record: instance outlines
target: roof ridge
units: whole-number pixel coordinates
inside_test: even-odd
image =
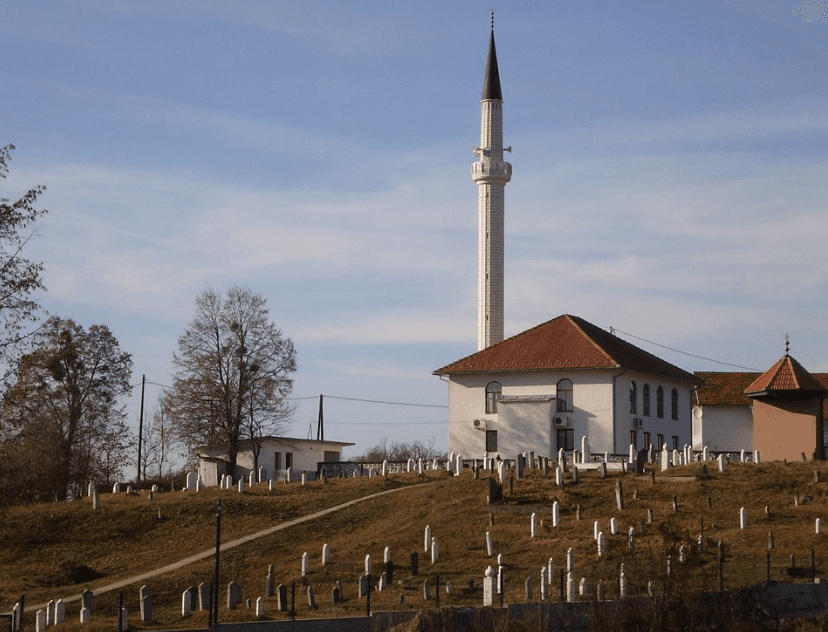
[[[606,357],[615,364],[620,366],[621,363],[605,349],[595,341],[593,337],[587,333],[578,321],[579,320],[583,320],[565,313],[564,317],[570,320],[573,324],[587,339],[592,344]]]

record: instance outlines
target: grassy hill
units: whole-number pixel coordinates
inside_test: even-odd
[[[488,472],[476,479],[468,469],[460,478],[441,472],[357,479],[331,479],[324,483],[277,485],[271,493],[265,483],[244,491],[211,489],[156,494],[151,501],[146,492],[101,495],[101,509],[93,511],[90,500],[5,508],[0,523],[0,611],[8,612],[23,593],[29,608],[52,599],[68,598],[171,563],[215,546],[215,501],[223,502],[223,543],[338,504],[385,490],[399,490],[239,546],[222,554],[221,586],[232,580],[240,583],[245,600],[263,596],[268,565],[273,565],[277,584],[296,585],[297,617],[360,615],[365,612],[365,599],[357,599],[357,584],[367,553],[373,557],[375,577],[381,573],[384,547],[391,548],[395,567],[393,586],[372,596],[373,610],[435,608],[435,601],[424,602],[422,583],[439,575],[442,586],[451,581],[453,593],[441,592],[441,605],[482,605],[482,582],[486,566],[498,564],[487,556],[485,534],[491,532],[495,556],[502,553],[507,581],[506,603],[524,602],[524,580],[532,575],[538,600],[541,568],[551,557],[556,571],[550,597],[559,600],[559,574],[570,546],[575,554],[575,580],[586,578],[590,599],[600,581],[608,598],[614,598],[621,563],[634,592],[642,594],[651,580],[658,591],[669,581],[686,592],[719,589],[717,541],[725,543],[724,585],[729,588],[765,582],[767,553],[771,553],[771,578],[777,580],[810,581],[812,550],[818,577],[828,569],[828,523],[823,534],[815,534],[816,517],[828,522],[828,482],[815,482],[815,469],[828,481],[828,465],[817,463],[733,464],[722,474],[711,463],[706,477],[700,464],[676,468],[656,477],[617,474],[602,478],[598,472],[580,472],[577,484],[568,471],[563,489],[556,486],[554,477],[534,472],[506,487],[504,504],[487,505]],[[132,628],[193,628],[206,626],[206,612],[180,617],[181,593],[189,586],[213,580],[213,557],[123,588]],[[79,602],[68,602],[66,629],[113,630],[119,591],[97,594],[92,626],[78,627]],[[138,588],[145,583],[154,591],[154,624],[138,621]],[[424,550],[424,527],[428,525],[439,542],[439,561],[433,566]],[[254,614],[245,607],[227,612],[222,589],[221,621],[252,620]],[[596,519],[606,536],[607,553],[599,559],[592,530]],[[337,579],[343,583],[345,601],[334,607],[330,594]],[[315,587],[319,609],[309,609],[304,585]],[[561,525],[553,529],[551,507],[556,499],[561,505]],[[625,508],[616,510],[616,480],[623,484]],[[300,571],[303,551],[309,553],[311,572],[303,578]],[[412,576],[409,565],[411,553],[419,553],[419,575]],[[331,548],[331,563],[321,566],[321,548],[326,542]],[[530,514],[539,514],[538,535],[530,538]],[[274,597],[267,599],[268,617],[280,618]],[[748,528],[740,529],[739,508],[747,508]],[[610,535],[610,517],[618,518],[620,535]],[[635,546],[629,549],[628,529],[636,529]],[[671,557],[672,576],[666,577],[667,556]],[[678,562],[682,544],[688,559]],[[768,550],[769,533],[773,535],[774,549]],[[703,547],[697,545],[703,523]]]

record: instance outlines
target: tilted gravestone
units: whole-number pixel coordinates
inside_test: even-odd
[[[91,590],[87,589],[81,595],[81,607],[87,609],[90,617],[94,612],[94,594]]]
[[[238,583],[230,581],[227,587],[227,608],[231,610],[236,608],[242,601],[242,592],[241,587]]]
[[[197,587],[198,601],[198,607],[199,611],[210,610],[212,595],[211,593],[212,589],[211,585],[204,582],[200,582]]]
[[[139,589],[139,600],[140,620],[143,622],[152,622],[152,608],[153,602],[151,589],[148,586],[144,585]]]
[[[277,603],[277,609],[281,612],[285,612],[288,610],[287,587],[282,584],[279,584],[276,589]]]

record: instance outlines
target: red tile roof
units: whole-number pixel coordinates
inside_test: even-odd
[[[746,394],[745,390],[763,374],[756,372],[704,372],[696,371],[695,375],[704,380],[704,384],[697,390],[699,405],[751,405],[751,400]],[[822,387],[828,388],[828,373],[816,373],[811,375],[819,382]],[[828,397],[823,404],[823,418],[828,420]]]
[[[767,371],[754,380],[744,391],[751,395],[764,394],[772,392],[796,392],[820,394],[825,394],[826,390],[822,383],[805,369],[798,361],[786,354]]]
[[[757,372],[713,372],[695,371],[695,375],[703,380],[704,384],[697,391],[699,404],[720,405],[750,405],[750,400],[745,393],[745,389],[761,374]]]
[[[439,369],[433,374],[446,375],[457,373],[500,372],[509,371],[536,371],[566,369],[625,369],[658,375],[684,382],[697,384],[702,381],[693,375],[576,316],[562,315]]]

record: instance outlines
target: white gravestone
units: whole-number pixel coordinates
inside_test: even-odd
[[[496,573],[492,566],[488,566],[485,572],[483,584],[483,606],[490,606],[494,605]]]

